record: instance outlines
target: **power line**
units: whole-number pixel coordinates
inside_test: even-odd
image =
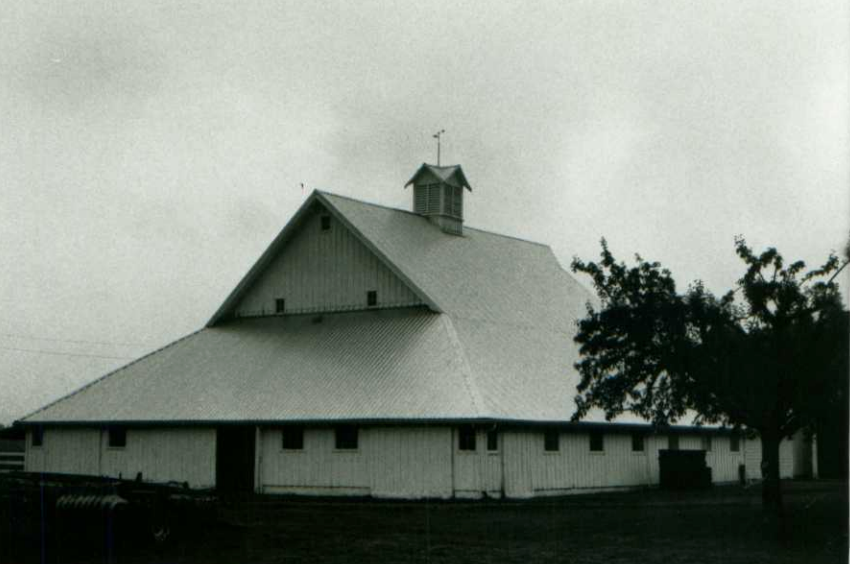
[[[4,350],[35,353],[40,354],[61,356],[82,357],[121,360],[132,360],[134,357],[125,357],[102,355],[57,351],[53,351],[41,349],[31,349],[0,346],[0,350]]]
[[[126,343],[76,339],[64,339],[44,337],[40,337],[10,333],[0,333],[0,336],[33,340],[39,340],[55,342],[61,342],[85,344],[124,346],[147,346],[145,343]]]

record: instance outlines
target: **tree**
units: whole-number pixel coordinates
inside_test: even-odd
[[[636,256],[636,266],[630,267],[614,258],[603,238],[599,263],[572,260],[572,271],[589,275],[600,300],[598,308],[588,304],[586,317],[580,321],[576,341],[580,346],[580,359],[575,366],[580,375],[574,420],[582,419],[591,408],[601,408],[609,420],[629,410],[661,427],[695,415],[694,424],[712,423],[756,433],[761,437],[762,451],[763,498],[765,507],[781,510],[779,447],[781,439],[811,426],[823,410],[846,400],[846,377],[839,368],[847,347],[847,321],[835,277],[845,265],[832,253],[822,267],[808,271],[801,260],[787,265],[774,247],[756,255],[741,237],[736,239],[735,248],[746,269],[736,288],[717,298],[698,280],[680,294],[670,271]]]

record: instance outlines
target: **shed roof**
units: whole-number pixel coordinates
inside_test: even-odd
[[[310,198],[321,202],[405,279],[426,295],[433,307],[323,315],[321,324],[306,316],[227,320],[214,318],[206,328],[130,364],[23,419],[24,423],[273,421],[373,421],[492,420],[532,422],[567,422],[572,415],[578,375],[573,367],[578,352],[573,340],[576,320],[583,316],[591,295],[563,270],[549,247],[468,227],[463,238],[447,235],[417,214],[316,191]],[[261,268],[254,268],[228,300],[250,284],[249,277],[259,275]],[[588,420],[602,421],[601,414],[595,413]],[[265,256],[284,239],[280,235]]]

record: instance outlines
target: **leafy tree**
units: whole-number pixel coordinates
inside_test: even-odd
[[[695,424],[712,423],[756,433],[761,437],[762,451],[763,499],[766,507],[781,509],[779,470],[779,441],[811,426],[823,411],[846,400],[846,376],[839,368],[847,347],[847,321],[835,277],[846,264],[832,253],[822,267],[807,271],[802,260],[787,264],[774,247],[756,255],[741,237],[736,239],[735,248],[746,269],[736,288],[717,298],[698,281],[679,294],[671,272],[636,255],[635,267],[616,261],[603,238],[599,263],[572,260],[572,271],[589,275],[601,302],[597,308],[589,304],[575,340],[580,346],[581,359],[575,365],[580,374],[574,421],[583,418],[591,408],[601,408],[609,420],[628,410],[662,427],[695,414]]]

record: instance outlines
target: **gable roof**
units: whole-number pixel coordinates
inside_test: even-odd
[[[573,340],[576,319],[582,318],[591,295],[563,270],[548,246],[472,228],[465,229],[463,238],[447,234],[417,214],[323,192],[314,192],[233,292],[203,330],[125,367],[24,419],[26,423],[265,421],[330,421],[491,420],[537,422],[567,422],[571,416],[578,375],[572,366],[579,356]],[[429,304],[430,310],[418,308],[323,315],[323,323],[313,324],[309,315],[225,320],[224,315],[283,246],[303,213],[318,200]],[[603,420],[598,413],[590,420]]]
[[[471,193],[472,189],[471,186],[466,178],[460,165],[439,166],[423,163],[417,171],[405,185],[405,188],[414,183],[419,176],[425,173],[430,172],[440,180],[445,183],[457,187],[466,187]]]

